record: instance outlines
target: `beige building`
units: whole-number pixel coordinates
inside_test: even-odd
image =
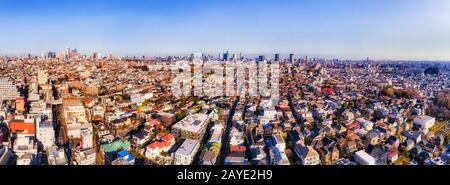
[[[320,163],[320,157],[317,151],[310,146],[306,146],[302,143],[297,143],[299,144],[296,144],[294,149],[295,153],[298,158],[300,163],[303,165],[319,165]]]
[[[195,139],[200,140],[203,136],[210,119],[208,115],[206,114],[192,114],[194,115],[189,115],[174,125],[172,127],[172,131],[174,135],[180,138],[185,139]]]

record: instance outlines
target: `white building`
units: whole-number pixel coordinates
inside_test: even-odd
[[[161,152],[168,152],[171,147],[175,144],[175,138],[170,134],[158,134],[157,137],[158,138],[159,136],[161,141],[156,141],[146,146],[145,156],[148,158],[154,158],[160,156]]]
[[[273,134],[272,137],[273,142],[274,146],[275,147],[280,149],[280,151],[284,151],[286,149],[286,145],[285,141],[281,136],[280,134]]]
[[[74,158],[75,164],[80,165],[95,165],[96,163],[96,153],[94,149],[92,148],[88,148],[90,149],[80,150],[75,150],[74,153]]]
[[[38,121],[38,125],[36,129],[36,137],[43,145],[45,149],[46,149],[54,145],[55,143],[55,133],[54,128],[51,122],[47,120],[45,121]]]
[[[17,137],[14,142],[13,149],[13,150],[15,153],[19,158],[24,155],[29,154],[36,154],[37,152],[37,148],[32,138],[20,135],[17,135]]]
[[[415,118],[413,122],[414,122],[414,124],[418,126],[422,129],[427,130],[432,127],[435,123],[435,118],[430,116],[424,115],[420,115]]]
[[[233,127],[230,133],[230,137],[229,144],[232,145],[240,145],[244,143],[245,141],[244,133],[239,131],[237,128]]]
[[[173,160],[176,166],[177,165],[189,165],[192,163],[195,156],[200,146],[200,144],[198,140],[186,139],[183,144],[179,147],[175,153],[173,153]]]
[[[364,151],[362,150],[358,151],[357,151],[354,156],[355,158],[355,162],[356,162],[361,165],[375,165],[376,163],[376,162],[375,158],[370,155]]]
[[[82,128],[81,129],[81,149],[85,149],[92,148],[93,146],[93,135],[92,128],[86,127]]]

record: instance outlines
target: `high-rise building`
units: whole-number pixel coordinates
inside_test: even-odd
[[[289,62],[292,64],[294,61],[294,54],[289,54]]]
[[[56,53],[54,52],[48,52],[47,54],[47,58],[52,59],[56,58]]]
[[[70,58],[70,51],[71,51],[69,47],[65,47],[67,48],[64,50],[64,58],[65,60],[69,60]]]
[[[74,49],[70,51],[70,57],[68,58],[72,59],[76,59],[78,56],[78,54],[77,49]]]
[[[274,61],[279,61],[280,60],[280,56],[277,52],[275,55]]]
[[[43,121],[39,120],[37,120],[36,133],[36,137],[43,145],[45,149],[49,148],[55,144],[55,132],[52,124],[51,121],[47,120]]]
[[[13,100],[18,97],[20,97],[20,94],[17,89],[16,85],[12,84],[14,83],[5,78],[0,78],[0,100]]]
[[[223,59],[224,61],[228,61],[229,59],[229,53],[227,50],[223,55]]]

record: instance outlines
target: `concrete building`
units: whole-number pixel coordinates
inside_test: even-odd
[[[74,153],[74,164],[81,165],[95,165],[96,163],[96,153],[94,149],[92,148],[88,148],[90,149],[80,150],[75,150]]]
[[[200,142],[198,140],[186,139],[183,143],[177,150],[174,154],[173,152],[173,160],[175,165],[189,165],[192,163],[195,156],[200,146]]]
[[[45,149],[46,149],[54,145],[55,143],[55,132],[52,124],[51,121],[46,120],[44,121],[39,121],[36,130],[36,137],[43,145]]]
[[[9,79],[4,78],[0,78],[0,100],[13,100],[18,97],[20,96],[20,95],[17,89],[16,85],[13,84],[13,82],[8,80]]]
[[[432,127],[435,123],[435,118],[430,116],[425,115],[421,115],[414,118],[414,124],[422,129],[427,130]]]
[[[316,150],[313,147],[309,146],[305,146],[305,145],[301,143],[297,143],[294,149],[295,153],[300,161],[301,164],[304,165],[319,165],[320,163],[320,157]]]
[[[180,138],[185,139],[194,139],[198,140],[202,139],[203,136],[210,119],[208,115],[206,114],[200,114],[202,113],[198,114],[189,115],[174,125],[172,127],[172,131],[174,135]]]

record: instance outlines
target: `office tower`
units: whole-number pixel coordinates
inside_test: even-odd
[[[266,59],[264,55],[260,55],[258,58],[258,61],[264,61]]]
[[[279,61],[280,59],[278,52],[276,55],[275,53],[275,58],[274,59],[275,61]]]
[[[16,100],[14,99],[20,96],[20,95],[18,91],[16,86],[12,82],[5,78],[1,78],[0,81],[0,100]]]
[[[294,54],[289,54],[289,62],[292,64],[294,61]]]
[[[240,52],[239,55],[239,60],[243,60],[244,58],[244,56],[242,52]]]
[[[64,51],[64,58],[65,60],[69,60],[70,58],[70,49],[68,46]]]
[[[72,59],[76,59],[78,56],[78,54],[77,49],[73,49],[75,50],[71,50],[70,53],[70,57],[68,58]]]
[[[227,50],[223,55],[223,59],[224,61],[228,61],[229,59],[229,53]]]
[[[305,61],[307,64],[308,60],[308,56],[305,56]]]
[[[48,58],[52,59],[56,58],[56,53],[54,52],[48,52],[47,57]]]

